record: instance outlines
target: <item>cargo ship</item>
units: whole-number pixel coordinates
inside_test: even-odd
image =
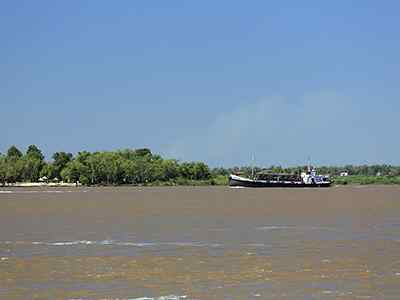
[[[229,186],[234,187],[279,187],[297,188],[314,187],[327,187],[331,186],[332,181],[328,175],[318,175],[315,168],[308,167],[306,172],[302,172],[300,175],[294,174],[282,174],[267,172],[265,171],[256,173],[252,178],[244,177],[239,174],[231,174],[229,177]]]

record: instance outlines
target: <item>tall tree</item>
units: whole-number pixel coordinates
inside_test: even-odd
[[[24,161],[25,160],[13,157],[10,159],[11,158],[6,158],[6,182],[10,183],[14,183],[23,179],[22,177],[24,168]]]
[[[28,157],[38,159],[38,160],[43,161],[44,159],[44,155],[43,155],[41,150],[35,145],[30,145],[27,150],[26,155]]]
[[[78,181],[83,184],[88,185],[92,184],[90,167],[79,160],[79,155],[78,153],[78,157],[72,160],[65,166],[61,172],[61,177],[64,181],[68,182],[77,183]]]
[[[38,158],[32,157],[26,156],[28,157],[23,157],[25,158],[21,160],[23,163],[23,170],[22,177],[23,181],[36,182],[37,182],[40,177],[40,174],[44,164],[43,161],[39,160]]]
[[[17,159],[22,157],[22,152],[14,145],[10,147],[7,152],[7,158],[17,158]]]
[[[71,153],[61,152],[55,152],[53,155],[54,176],[58,178],[59,179],[61,178],[61,174],[62,170],[71,160],[73,156]]]
[[[0,183],[3,185],[5,185],[6,180],[7,176],[7,162],[5,156],[1,155],[0,156]]]

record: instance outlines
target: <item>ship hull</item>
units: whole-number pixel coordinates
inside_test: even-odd
[[[241,187],[264,188],[317,188],[328,187],[332,184],[329,182],[307,184],[300,181],[287,182],[277,181],[254,180],[242,177],[236,176],[229,176],[229,186],[234,187]]]

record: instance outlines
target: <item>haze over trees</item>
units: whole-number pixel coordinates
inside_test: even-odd
[[[232,172],[239,172],[245,175],[249,175],[253,172],[251,167],[221,168],[210,169],[208,165],[202,162],[181,162],[174,159],[166,159],[157,154],[153,154],[150,149],[145,148],[137,149],[126,149],[114,151],[93,152],[83,151],[79,152],[75,155],[62,151],[54,153],[50,161],[46,161],[42,151],[35,145],[30,145],[24,154],[15,146],[11,146],[5,154],[0,154],[0,184],[22,182],[55,181],[61,181],[73,183],[81,183],[85,185],[118,185],[123,184],[144,185],[161,184],[165,185],[206,184],[227,184],[227,177]],[[365,165],[359,166],[347,165],[345,166],[322,166],[318,168],[319,173],[335,176],[345,171],[351,176],[358,177],[357,182],[373,183],[370,178],[378,176],[387,178],[400,176],[400,167],[388,165]],[[286,168],[279,166],[271,166],[263,169],[275,173],[299,174],[305,170],[305,166]],[[351,180],[345,179],[337,182],[351,182]],[[255,172],[261,171],[260,167],[255,167]],[[366,175],[370,179],[365,179]],[[391,180],[386,182],[395,182]]]

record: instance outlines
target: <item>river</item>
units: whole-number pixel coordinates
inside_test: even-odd
[[[106,299],[110,300],[135,299],[301,299],[398,299],[400,292],[400,186],[357,186],[322,189],[243,189],[224,187],[158,187],[52,188],[0,188],[0,299]]]

